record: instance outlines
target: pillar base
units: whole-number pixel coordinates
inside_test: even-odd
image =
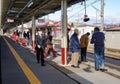
[[[68,62],[67,61],[68,52],[66,51],[69,49],[65,48],[62,48],[61,53],[62,64],[65,65],[67,65]]]

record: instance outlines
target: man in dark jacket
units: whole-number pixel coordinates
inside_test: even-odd
[[[94,55],[95,65],[95,69],[96,71],[101,70],[102,71],[106,71],[106,69],[104,69],[104,63],[105,59],[104,52],[104,43],[105,37],[103,32],[100,32],[100,29],[97,27],[95,27],[94,30],[94,34],[92,36],[91,43],[94,44]]]
[[[75,28],[74,33],[71,37],[70,40],[70,45],[69,49],[70,47],[70,52],[72,52],[71,66],[71,67],[78,68],[79,68],[78,63],[79,58],[80,46],[78,38],[79,31],[80,30],[76,29]]]
[[[41,66],[44,66],[45,65],[44,56],[44,51],[46,44],[46,40],[45,35],[44,35],[42,30],[38,30],[37,32],[36,39],[36,52],[37,50],[36,54],[37,60],[37,62],[38,64],[41,59]]]

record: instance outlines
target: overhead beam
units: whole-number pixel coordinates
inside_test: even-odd
[[[24,3],[29,1],[31,0],[12,0],[16,3]]]
[[[25,3],[14,3],[13,7],[16,8],[22,8],[27,4]]]
[[[61,3],[61,1],[60,0],[52,0],[52,1],[47,2],[47,3],[45,2],[43,3],[44,5],[37,8],[38,8],[31,11],[29,14],[29,16],[27,16],[24,19],[31,17],[32,15],[36,15],[37,13],[41,14],[39,12],[43,10],[48,10],[50,12],[49,10],[52,10],[53,6],[51,6],[53,3],[56,3],[56,1],[57,1],[57,3]],[[43,12],[48,13],[46,11]],[[44,3],[46,3],[45,5]],[[58,2],[58,1],[60,1]],[[50,6],[51,6],[51,7]]]

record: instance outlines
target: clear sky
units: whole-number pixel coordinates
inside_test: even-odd
[[[120,0],[105,0],[104,12],[105,22],[106,23],[113,24],[120,23],[120,7],[119,3],[120,5]],[[95,7],[90,6],[89,4],[94,2],[95,1],[97,0],[87,0],[87,5],[89,5],[87,8],[87,15],[89,16],[90,20],[89,22],[92,23],[97,23],[95,22],[99,23],[100,21],[100,12],[101,8],[99,7],[101,7],[100,0],[99,0],[95,3],[92,5]],[[67,13],[68,11],[68,21],[77,21],[77,20],[81,21],[83,18],[85,10],[84,9],[84,5],[81,5],[81,3],[78,3],[74,5],[70,7],[69,6]],[[56,12],[51,14],[49,14],[49,19],[57,21],[59,21],[61,17],[61,12],[59,11]],[[99,10],[94,9],[96,8]]]
[[[113,23],[120,23],[120,0],[106,0],[105,3],[106,3],[105,8],[105,19],[107,19]]]

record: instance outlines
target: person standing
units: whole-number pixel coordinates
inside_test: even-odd
[[[79,35],[79,31],[80,30],[76,29],[75,28],[74,33],[71,37],[70,40],[70,47],[69,45],[70,52],[72,52],[71,65],[71,67],[78,68],[80,68],[78,64],[79,57],[80,47],[78,36]]]
[[[36,53],[37,63],[39,63],[41,59],[41,66],[45,66],[44,56],[45,42],[45,37],[42,30],[38,30],[37,32],[36,39],[36,46],[35,50],[36,48]]]
[[[100,31],[99,27],[95,27],[94,30],[94,34],[92,35],[91,44],[94,44],[94,55],[95,65],[95,69],[96,71],[101,70],[101,71],[105,71],[108,69],[104,69],[105,56],[104,55],[104,47],[105,49],[104,44],[105,36],[103,32],[100,32]]]
[[[26,36],[29,41],[30,38],[30,33],[31,32],[27,31]]]
[[[13,34],[13,40],[16,41],[17,39],[17,35],[15,31]]]
[[[81,51],[81,61],[86,62],[87,62],[86,57],[87,48],[89,41],[89,37],[90,33],[88,31],[86,34],[82,35],[80,39]]]

